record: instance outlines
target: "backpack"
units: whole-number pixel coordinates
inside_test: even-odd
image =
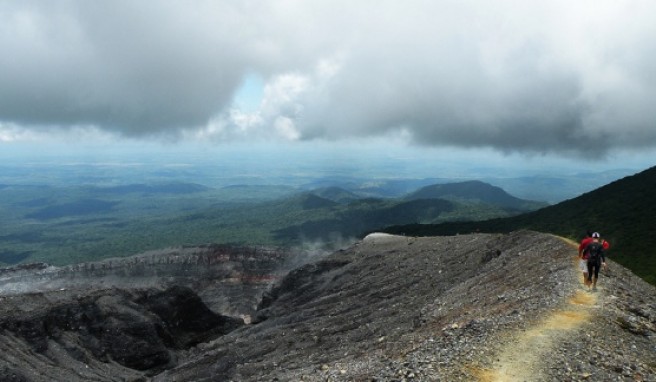
[[[588,255],[588,262],[597,263],[599,262],[600,257],[603,250],[603,247],[601,243],[596,242],[592,242],[586,247],[585,251]]]

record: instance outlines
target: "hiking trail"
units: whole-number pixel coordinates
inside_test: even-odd
[[[541,360],[548,355],[559,342],[567,336],[571,336],[577,328],[588,322],[594,308],[597,304],[597,297],[600,292],[592,293],[581,288],[568,298],[567,303],[564,307],[551,313],[531,327],[519,333],[511,334],[509,341],[504,344],[501,350],[497,355],[497,361],[492,365],[492,369],[478,371],[479,382],[511,382],[543,380],[545,376],[541,374]],[[583,281],[578,272],[576,282],[583,287]],[[577,248],[577,244],[569,240],[561,238],[571,245]],[[575,258],[574,266],[578,265],[578,258]],[[583,374],[581,378],[588,378]]]

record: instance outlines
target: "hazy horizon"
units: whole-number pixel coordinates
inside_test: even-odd
[[[283,145],[226,145],[219,148],[210,146],[145,144],[135,141],[130,144],[125,143],[67,150],[68,145],[63,143],[42,145],[40,150],[22,150],[16,145],[9,151],[0,151],[0,184],[41,185],[64,187],[97,186],[112,186],[132,184],[158,184],[172,182],[194,183],[215,188],[237,185],[287,186],[301,190],[331,185],[340,186],[381,182],[406,182],[408,193],[421,185],[472,180],[480,180],[502,188],[511,195],[525,199],[555,203],[578,196],[626,176],[640,172],[652,166],[648,157],[627,154],[624,160],[603,162],[514,154],[500,155],[489,150],[438,149],[425,147],[393,146],[383,143],[355,144],[316,144],[290,143]]]
[[[619,170],[640,171],[656,164],[656,111],[651,104],[656,92],[653,76],[655,29],[649,15],[656,13],[656,2],[568,1],[539,2],[427,1],[360,3],[321,0],[256,3],[228,1],[129,1],[91,2],[76,0],[64,2],[6,2],[0,5],[0,157],[4,165],[34,163],[159,163],[170,167],[200,163],[216,165],[217,178],[222,170],[252,174],[319,172],[362,177],[433,177],[466,178],[565,175]]]

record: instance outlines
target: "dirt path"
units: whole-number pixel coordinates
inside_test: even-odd
[[[581,289],[568,299],[567,304],[560,310],[555,311],[532,327],[527,330],[517,334],[506,343],[498,355],[498,359],[491,370],[483,370],[479,372],[479,382],[511,382],[544,380],[546,376],[541,375],[541,360],[549,354],[560,340],[572,334],[575,330],[588,321],[593,312],[594,307],[597,303],[597,295],[602,292],[592,293]],[[582,277],[576,281],[582,288],[583,282]],[[578,259],[575,259],[574,266],[578,266]],[[575,247],[576,243],[566,241]],[[576,276],[581,276],[577,271]]]

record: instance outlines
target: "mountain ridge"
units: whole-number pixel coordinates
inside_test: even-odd
[[[428,235],[451,235],[459,233],[482,232],[508,232],[519,229],[528,229],[560,235],[577,241],[582,239],[586,231],[597,231],[612,244],[608,254],[652,284],[656,285],[656,254],[652,248],[656,248],[656,236],[651,232],[656,214],[656,195],[653,191],[656,187],[656,166],[638,173],[615,181],[575,198],[534,211],[512,217],[473,222],[463,222],[432,224],[418,224],[388,227],[382,230],[389,233],[421,236]]]
[[[125,290],[111,288],[89,293],[84,287],[4,297],[0,309],[23,311],[22,316],[0,314],[0,379],[30,382],[51,381],[53,376],[72,382],[85,381],[91,374],[96,381],[150,381],[154,382],[193,381],[252,381],[273,380],[334,381],[451,380],[488,381],[490,375],[514,373],[507,365],[507,349],[519,348],[522,343],[521,333],[530,333],[547,321],[547,327],[538,333],[545,339],[523,354],[516,369],[522,369],[536,381],[591,379],[601,381],[629,378],[643,381],[656,374],[656,353],[651,351],[656,330],[656,289],[609,259],[610,271],[601,275],[595,303],[582,297],[593,295],[583,289],[576,265],[576,246],[555,236],[529,231],[518,231],[507,234],[477,234],[441,237],[408,237],[374,234],[349,247],[295,268],[264,294],[250,324],[245,323],[223,334],[213,334],[188,326],[180,335],[206,339],[196,345],[165,347],[168,329],[159,331],[164,337],[148,339],[158,325],[172,326],[180,307],[170,303],[180,296],[189,301],[195,300],[187,291]],[[107,312],[132,312],[123,316],[126,329],[142,321],[139,317],[149,317],[148,330],[127,331],[129,338],[118,334],[119,321],[88,316],[83,325],[55,325],[30,314],[32,307],[78,318],[76,304],[91,300]],[[118,354],[142,357],[133,351],[120,352],[121,347],[151,339],[143,348],[153,350],[154,365],[140,364],[135,370],[132,357],[114,363],[91,339],[108,329],[117,336],[101,336],[102,342],[115,338]],[[548,318],[560,311],[563,317],[576,317],[572,303],[589,312],[581,331],[555,325]],[[168,318],[150,314],[143,302],[151,300],[139,296],[156,296],[167,305]],[[588,335],[597,331],[604,336]]]
[[[376,198],[334,187],[291,193],[289,187],[271,186],[236,186],[217,189],[203,189],[192,183],[170,184],[166,186],[134,183],[126,186],[50,188],[46,191],[27,190],[23,187],[1,190],[0,207],[7,218],[0,223],[0,263],[11,264],[30,262],[42,262],[58,265],[86,262],[175,246],[218,242],[232,244],[289,247],[302,246],[307,242],[322,243],[329,248],[337,237],[352,239],[370,231],[392,225],[416,223],[433,223],[451,220],[484,220],[494,217],[514,215],[538,207],[517,201],[514,207],[479,201],[486,198],[483,192],[456,195],[453,200],[430,197],[423,202],[401,198]]]
[[[546,206],[547,203],[524,200],[514,197],[501,188],[481,181],[467,181],[455,183],[436,184],[423,187],[405,196],[405,199],[409,200],[438,198],[448,200],[467,201],[497,205],[501,207],[519,210],[524,210],[535,209]]]
[[[303,193],[283,200],[281,204],[287,212],[299,208],[323,214],[308,217],[300,223],[294,223],[274,231],[275,237],[282,241],[309,240],[329,242],[337,237],[358,237],[365,233],[393,224],[419,222],[474,220],[482,220],[495,216],[510,216],[538,208],[545,204],[516,198],[499,188],[483,182],[474,181],[442,185],[438,184],[424,187],[401,198],[382,198],[360,197],[350,199],[358,195],[337,187],[323,188]]]
[[[588,292],[582,291],[574,246],[554,236],[525,231],[501,235],[477,234],[452,237],[432,237],[420,238],[372,235],[352,247],[293,271],[265,296],[252,326],[221,337],[190,353],[180,366],[155,376],[155,382],[186,380],[302,380],[306,381],[425,380],[486,380],[486,376],[507,372],[506,366],[498,363],[506,349],[517,347],[514,333],[529,330],[558,310],[570,318],[569,306]],[[614,380],[629,373],[636,378],[647,378],[656,372],[656,354],[649,352],[656,329],[651,319],[656,313],[656,290],[611,261],[612,273],[602,275],[598,305],[590,308],[589,324],[605,333],[604,338],[588,338],[585,330],[563,332],[562,326],[544,330],[541,335],[555,338],[532,350],[541,362],[519,365],[536,381],[559,380]],[[603,362],[593,362],[600,350],[604,358]],[[631,298],[642,296],[639,304]],[[255,349],[249,347],[254,342],[260,345]]]

